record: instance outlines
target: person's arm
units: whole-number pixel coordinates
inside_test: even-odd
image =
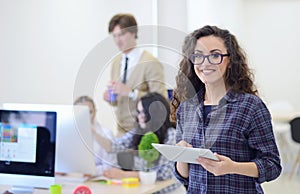
[[[113,92],[119,95],[124,96],[129,96],[129,94],[133,89],[131,88],[127,85],[121,82],[113,82],[112,85]]]
[[[178,162],[176,164],[176,169],[180,176],[184,178],[188,178],[189,176],[189,165],[188,163]]]
[[[111,65],[110,77],[110,81],[107,86],[107,90],[103,93],[103,97],[104,101],[108,102],[110,105],[115,106],[117,105],[114,103],[110,103],[110,95],[108,89],[109,88],[113,89],[113,84],[120,81],[120,70],[122,55],[120,54],[116,56],[110,65]]]
[[[189,174],[190,168],[188,163],[176,162],[175,163],[175,167],[173,172],[174,172],[176,178],[184,185],[188,185],[189,183]],[[179,106],[177,110],[177,114],[176,134],[176,141],[178,146],[191,147],[192,147],[192,145],[183,140],[182,141],[184,134],[183,136],[182,122],[182,118],[181,118],[183,114],[182,111],[181,106]]]
[[[103,176],[104,176],[111,179],[119,179],[133,177],[139,178],[139,174],[138,171],[126,171],[116,168],[111,168],[103,172]]]
[[[92,129],[94,138],[100,145],[102,148],[106,150],[106,152],[111,152],[115,153],[118,152],[123,151],[130,148],[132,145],[132,138],[136,131],[136,129],[132,129],[131,131],[127,132],[122,136],[118,138],[109,139],[101,135],[96,131],[94,127]],[[108,135],[108,137],[112,137],[112,135]]]
[[[249,133],[248,141],[249,145],[252,149],[256,150],[256,157],[250,161],[255,163],[258,169],[258,177],[257,182],[260,183],[273,180],[279,176],[281,172],[282,168],[280,164],[280,157],[273,131],[271,116],[268,110],[263,102],[259,99],[254,103],[253,108],[254,113],[251,117],[251,123],[249,129]]]
[[[96,142],[100,144],[102,148],[106,150],[106,152],[111,152],[112,146],[111,140],[108,139],[97,133],[95,129],[94,128],[93,126],[92,128],[93,136],[96,141]]]
[[[202,158],[198,158],[197,160],[202,166],[204,168],[208,171],[217,176],[228,174],[236,174],[243,175],[256,178],[259,176],[258,172],[258,168],[254,162],[235,162],[230,159],[230,158],[218,154],[214,154],[218,157],[219,161],[216,161],[208,159]]]
[[[189,165],[188,163],[178,162],[176,164],[176,169],[180,176],[184,178],[188,178],[189,176]],[[179,146],[188,147],[192,147],[192,145],[182,140],[183,141],[181,141],[178,143],[176,144]]]
[[[282,168],[280,164],[280,159],[278,150],[272,128],[271,116],[264,104],[260,99],[253,99],[251,105],[250,110],[248,114],[251,115],[249,126],[245,132],[244,132],[247,136],[247,142],[249,146],[253,151],[254,158],[246,162],[239,162],[233,161],[229,158],[225,156],[216,154],[220,161],[218,162],[202,158],[199,158],[198,161],[205,169],[217,176],[225,174],[238,174],[256,178],[258,183],[272,180],[276,178],[280,175]]]
[[[258,171],[258,169],[255,163],[253,162],[234,162],[233,169],[233,173],[236,174],[244,175],[246,176],[253,177],[257,178],[259,176]]]

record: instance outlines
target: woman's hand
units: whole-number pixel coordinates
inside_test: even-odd
[[[139,176],[138,171],[126,171],[116,168],[111,168],[103,172],[103,176],[104,176],[111,179],[121,179],[125,178],[134,177],[138,178]]]
[[[176,168],[177,170],[180,175],[184,178],[188,178],[189,174],[189,165],[188,163],[178,162],[177,161]],[[191,147],[193,146],[185,141],[182,140],[176,144],[178,146],[187,147]]]
[[[210,159],[202,158],[204,157],[199,157],[196,161],[200,163],[204,169],[205,168],[208,171],[217,176],[228,174],[232,174],[234,171],[235,166],[235,162],[233,161],[229,158],[225,156],[221,155],[215,153],[216,157],[220,160],[219,161],[215,161]]]
[[[117,168],[111,168],[107,170],[106,169],[103,173],[103,177],[104,176],[111,179],[119,179],[126,178],[125,171],[122,170]]]

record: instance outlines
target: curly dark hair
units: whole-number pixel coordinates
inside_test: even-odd
[[[183,58],[179,65],[179,69],[178,73],[176,77],[176,87],[173,92],[173,97],[171,103],[171,113],[170,118],[173,122],[176,121],[176,113],[177,109],[181,102],[187,99],[192,97],[201,90],[205,94],[205,86],[203,82],[199,79],[194,70],[192,62],[189,60],[189,56],[193,53],[196,45],[197,40],[202,37],[211,36],[220,37],[223,41],[228,53],[230,54],[229,59],[229,64],[224,75],[225,87],[226,85],[227,89],[233,91],[237,93],[249,93],[254,95],[258,95],[258,92],[253,82],[254,75],[249,68],[247,63],[246,56],[245,52],[239,45],[237,40],[235,36],[231,34],[228,30],[217,28],[219,27],[206,25],[206,26],[196,30],[187,36],[186,37],[182,48],[182,52]]]
[[[133,147],[137,149],[138,144],[139,144],[141,139],[144,134],[151,131],[155,133],[156,134],[158,138],[160,143],[163,143],[167,137],[167,132],[170,127],[172,127],[171,123],[169,119],[170,111],[170,106],[168,101],[165,97],[160,94],[156,92],[152,92],[147,94],[140,99],[141,102],[144,110],[144,112],[146,119],[147,124],[145,129],[143,129],[139,126],[137,121],[137,132],[133,137],[132,143]]]

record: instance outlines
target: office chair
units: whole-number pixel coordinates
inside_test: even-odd
[[[290,121],[291,129],[291,134],[292,140],[300,145],[300,117],[297,117],[295,118]],[[292,169],[290,174],[290,178],[292,178],[292,177],[297,166],[297,164],[300,168],[300,150],[299,148],[298,155],[297,153],[296,158],[293,164]]]

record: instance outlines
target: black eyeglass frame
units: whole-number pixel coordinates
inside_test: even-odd
[[[213,53],[208,55],[196,54],[192,53],[194,54],[191,54],[189,58],[190,62],[194,65],[199,65],[203,64],[206,58],[207,58],[208,62],[213,65],[218,65],[222,63],[223,62],[223,58],[227,56],[227,57],[231,55],[228,53],[224,54],[218,53]],[[212,63],[209,58],[210,56],[214,56],[212,55],[219,55],[221,58],[219,63]],[[192,59],[192,58],[196,56],[202,56],[203,58],[202,62],[200,63],[195,64]]]

